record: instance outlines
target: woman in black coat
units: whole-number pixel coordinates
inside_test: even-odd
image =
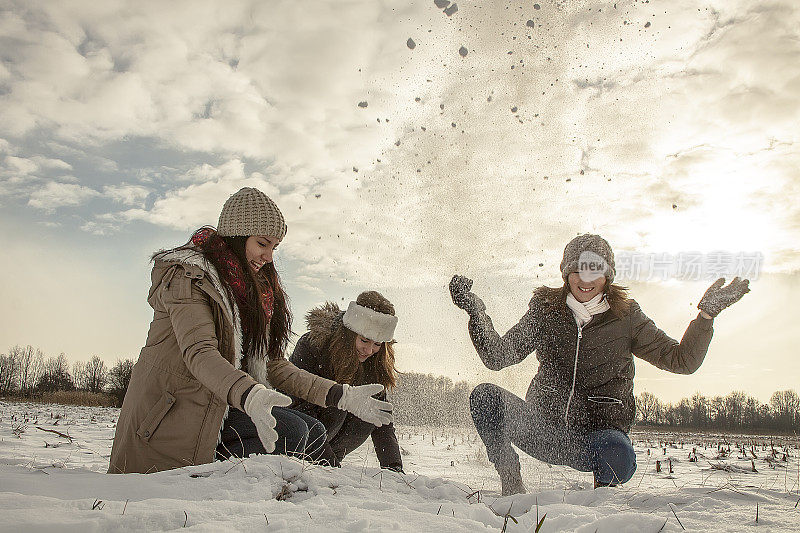
[[[298,340],[290,360],[296,366],[340,384],[345,395],[355,386],[373,387],[377,399],[386,401],[386,390],[395,387],[397,371],[394,366],[393,336],[397,321],[393,305],[378,292],[368,291],[360,294],[355,302],[350,302],[347,311],[341,311],[335,303],[329,302],[310,311],[306,317],[309,331]],[[357,448],[371,435],[380,467],[402,472],[402,461],[393,424],[374,425],[338,408],[336,398],[326,403],[331,407],[322,407],[296,398],[291,408],[309,414],[323,423],[327,432],[327,444],[331,451],[325,455],[335,457],[334,466],[338,466],[346,454]],[[331,394],[336,394],[339,388],[331,388]]]

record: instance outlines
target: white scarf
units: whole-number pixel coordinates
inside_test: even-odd
[[[576,345],[572,385],[565,409],[564,418],[565,423],[568,423],[568,414],[575,390],[580,342],[582,335],[582,329],[584,325],[590,321],[594,315],[602,313],[610,309],[610,305],[606,299],[604,293],[599,294],[587,302],[583,303],[579,302],[571,292],[567,296],[566,303],[573,313],[576,322],[578,327],[578,337]]]
[[[587,302],[582,303],[577,300],[571,292],[567,296],[566,303],[571,310],[579,327],[582,327],[592,319],[593,315],[603,313],[611,308],[606,298],[604,293],[599,294]]]

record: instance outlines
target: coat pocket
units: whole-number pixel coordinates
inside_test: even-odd
[[[175,403],[175,396],[168,391],[164,391],[158,401],[150,411],[137,430],[137,435],[145,441],[149,441],[163,419]]]
[[[587,409],[590,423],[593,427],[602,428],[614,427],[627,432],[633,419],[633,411],[630,399],[625,395],[620,398],[616,396],[592,395],[587,396]]]

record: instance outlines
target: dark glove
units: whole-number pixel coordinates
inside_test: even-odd
[[[392,464],[384,466],[382,468],[405,474],[403,470],[402,465],[399,463],[392,463]]]
[[[739,277],[735,277],[728,286],[723,286],[725,282],[725,278],[721,278],[714,282],[707,290],[698,304],[698,308],[714,318],[723,310],[739,300],[749,291],[749,280],[745,279],[741,281]]]
[[[478,311],[485,309],[480,301],[474,293],[470,292],[472,285],[472,280],[460,275],[454,275],[450,282],[449,287],[452,299],[455,305],[471,314]]]

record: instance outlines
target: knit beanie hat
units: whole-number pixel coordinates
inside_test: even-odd
[[[229,197],[222,209],[217,227],[217,231],[220,236],[241,236],[264,235],[283,239],[287,231],[287,227],[282,214],[277,206],[271,199],[258,189],[245,187]]]
[[[597,277],[604,274],[608,283],[612,283],[615,276],[615,264],[613,251],[608,242],[599,235],[591,234],[583,234],[574,238],[566,245],[560,267],[563,278],[565,282],[571,272],[597,272]]]

